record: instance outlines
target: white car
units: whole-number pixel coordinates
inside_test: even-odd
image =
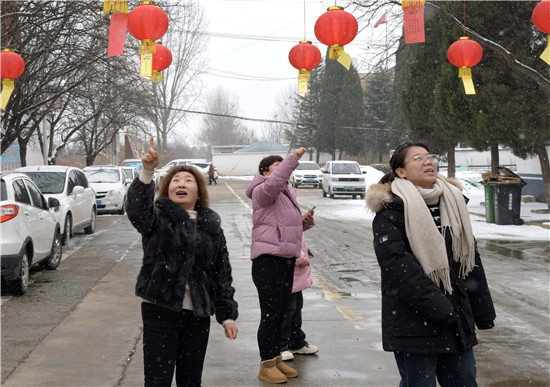
[[[138,178],[140,174],[140,170],[138,168],[134,167],[124,166],[123,164],[122,168],[123,168],[125,173],[126,173],[127,178],[131,179],[133,181],[137,176]]]
[[[98,213],[115,213],[123,215],[125,212],[125,205],[127,189],[132,180],[127,177],[122,167],[114,166],[90,166],[83,169],[91,186],[94,190],[96,195],[96,203]]]
[[[329,196],[330,198],[334,198],[334,195],[346,195],[350,196],[354,199],[358,196],[362,199],[364,199],[366,188],[366,183],[364,175],[366,171],[362,172],[359,165],[356,161],[339,160],[326,162],[323,174],[323,186],[322,184],[323,197]]]
[[[1,244],[1,251],[0,262],[2,282],[16,294],[21,295],[27,291],[30,277],[30,269],[33,265],[40,264],[49,269],[54,270],[60,265],[62,254],[62,242],[61,229],[54,213],[53,207],[58,207],[61,203],[55,198],[51,198],[47,201],[38,188],[29,177],[21,173],[8,173],[1,176],[0,210],[1,220],[0,224]]]
[[[95,192],[89,185],[87,178],[81,169],[75,167],[51,165],[51,166],[39,165],[41,166],[33,166],[23,167],[16,170],[29,176],[38,187],[47,199],[51,197],[58,199],[61,205],[55,209],[55,214],[63,232],[63,243],[67,244],[69,240],[75,231],[83,230],[87,234],[91,234],[95,232],[96,224],[96,203]]]
[[[202,163],[207,164],[206,159],[176,159],[171,161],[165,165],[161,168],[156,170],[153,175],[153,181],[155,182],[156,188],[160,187],[161,182],[164,177],[173,166],[187,164],[189,163],[194,164],[200,164]],[[208,181],[208,175],[206,172],[206,181]],[[207,167],[206,171],[209,169]]]
[[[316,162],[312,161],[299,161],[299,165],[292,173],[289,179],[291,186],[295,188],[308,185],[318,188],[322,187],[322,180],[323,174],[319,166]]]
[[[141,159],[124,159],[121,165],[124,167],[134,167],[141,171],[143,167]]]

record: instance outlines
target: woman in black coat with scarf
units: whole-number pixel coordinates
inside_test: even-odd
[[[238,331],[235,322],[238,315],[232,284],[231,268],[225,239],[218,214],[208,208],[208,194],[203,177],[196,168],[185,166],[174,166],[165,177],[159,189],[158,200],[154,200],[155,187],[151,177],[159,161],[151,139],[150,149],[142,158],[143,168],[141,175],[132,182],[127,195],[127,211],[129,219],[142,236],[144,254],[142,266],[136,283],[136,295],[142,298],[143,341],[145,386],[170,386],[175,372],[177,386],[200,386],[203,366],[210,329],[210,316],[215,314],[218,322],[222,324],[229,339],[235,339]]]
[[[384,351],[393,351],[402,380],[400,386],[436,386],[436,377],[441,386],[476,386],[476,366],[472,347],[477,344],[475,325],[480,329],[491,329],[496,316],[483,268],[473,235],[465,200],[459,189],[437,175],[436,156],[430,154],[428,148],[420,143],[405,143],[396,149],[390,160],[391,172],[382,178],[380,183],[371,187],[367,193],[367,204],[376,215],[373,221],[374,247],[381,270],[382,284],[382,330]]]

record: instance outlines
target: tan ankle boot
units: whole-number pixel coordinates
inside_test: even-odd
[[[298,376],[298,372],[293,368],[289,366],[285,363],[282,361],[282,357],[281,355],[276,358],[276,367],[288,378],[294,378]]]
[[[276,384],[285,383],[288,381],[286,376],[278,369],[277,365],[276,360],[268,360],[270,361],[265,361],[261,363],[261,365],[258,377],[262,380],[271,383]]]

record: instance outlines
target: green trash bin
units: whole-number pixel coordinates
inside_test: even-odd
[[[483,182],[485,199],[485,211],[486,223],[495,223],[495,211],[494,196],[493,187],[487,182]]]

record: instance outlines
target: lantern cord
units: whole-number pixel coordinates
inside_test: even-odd
[[[464,14],[463,18],[464,23],[463,24],[464,32],[463,36],[466,36],[466,0],[464,0],[464,12],[463,10]]]
[[[304,8],[304,39],[302,40],[306,40],[306,1],[304,0],[303,6]]]
[[[4,0],[4,5],[5,23],[5,34],[6,44],[5,48],[8,48],[9,41],[8,40],[8,24],[7,7],[7,0]]]

